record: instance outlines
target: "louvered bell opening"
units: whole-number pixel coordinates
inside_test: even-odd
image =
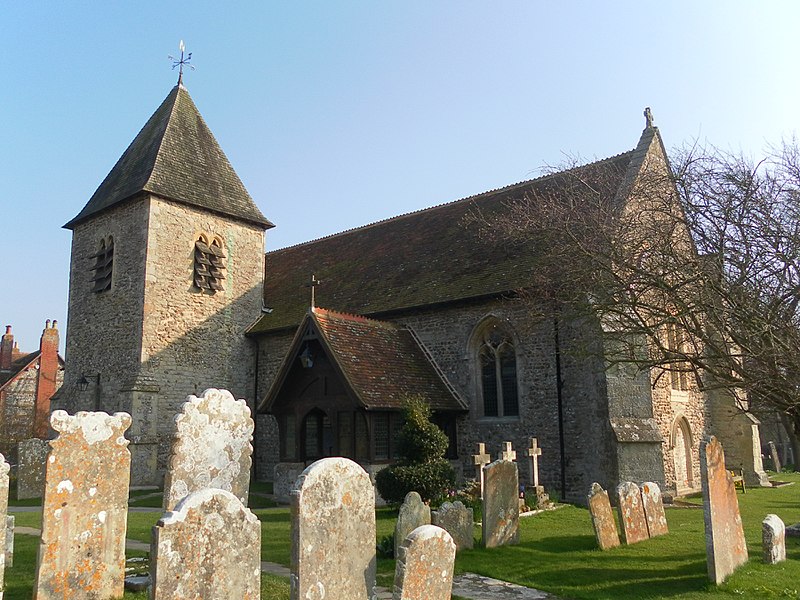
[[[223,288],[222,283],[217,280],[213,278],[209,279],[209,284],[212,290],[216,291],[220,291],[224,289]]]
[[[207,290],[211,289],[209,282],[207,277],[203,276],[195,275],[194,279],[194,283],[196,287]]]
[[[224,280],[225,278],[223,271],[212,267],[210,270],[210,275],[213,277],[217,279]]]
[[[210,252],[215,256],[219,258],[223,259],[226,257],[223,251],[219,246],[212,244],[209,248]]]
[[[100,292],[110,290],[111,286],[111,275],[109,274],[108,276],[94,280],[93,287],[93,292]]]
[[[203,264],[195,264],[195,276],[199,276],[206,277],[211,276],[213,273],[209,271],[208,267]]]
[[[196,244],[195,245],[196,249],[205,254],[207,254],[211,253],[211,251],[208,246],[203,242],[199,240],[194,243]]]
[[[211,262],[206,254],[197,250],[195,253],[195,260],[197,263],[210,266]]]
[[[215,267],[220,268],[224,268],[224,261],[220,258],[213,255],[209,255],[210,263]]]

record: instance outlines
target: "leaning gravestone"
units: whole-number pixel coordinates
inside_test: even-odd
[[[245,400],[236,400],[230,392],[211,388],[204,391],[200,397],[190,395],[182,406],[179,414],[175,417],[176,431],[164,484],[164,510],[172,510],[187,494],[207,488],[223,489],[232,493],[247,505],[250,476],[252,448],[251,443],[254,424]]]
[[[49,441],[36,438],[19,441],[18,446],[17,489],[17,499],[41,498],[44,490],[45,470],[45,464],[50,447]]]
[[[422,502],[420,495],[417,492],[413,491],[407,494],[400,508],[398,517],[395,528],[394,539],[394,556],[397,558],[400,546],[407,535],[416,528],[422,525],[429,525],[431,522],[431,511],[429,506]]]
[[[662,497],[659,486],[655,483],[651,482],[644,482],[641,487],[641,494],[649,537],[655,537],[669,533]]]
[[[486,466],[484,471],[486,488],[484,494],[482,520],[482,536],[484,547],[488,548],[518,543],[519,509],[519,496],[518,471],[516,463],[501,459]]]
[[[38,600],[63,600],[67,598],[96,599],[117,598],[124,594],[125,545],[131,457],[124,434],[132,422],[128,413],[80,412],[72,417],[62,410],[52,412],[50,423],[59,436],[50,441],[51,449],[47,462],[42,517],[42,528],[34,597]]]
[[[624,542],[629,545],[648,539],[649,536],[647,522],[644,511],[640,487],[632,482],[623,482],[618,485],[617,489],[619,518]]]
[[[15,516],[9,514],[6,519],[7,525],[6,530],[5,553],[5,567],[9,568],[13,567],[14,543]]]
[[[166,513],[154,527],[151,545],[151,600],[174,600],[186,598],[201,598],[205,600],[258,600],[260,596],[260,572],[261,528],[259,520],[237,497],[227,491],[216,489],[204,489],[190,494],[181,501],[174,511]]]
[[[454,564],[456,546],[449,534],[441,528],[431,525],[422,525],[411,532],[400,546],[397,557],[396,570],[392,600],[450,600],[451,596]]]
[[[5,460],[2,454],[0,454],[0,522],[6,525],[0,528],[0,549],[3,549],[0,553],[0,600],[3,598],[4,580],[4,573],[6,566],[6,554],[5,554],[7,539],[7,514],[9,490],[9,474],[10,466]]]
[[[595,533],[598,544],[601,550],[605,550],[619,546],[620,542],[618,533],[608,494],[597,482],[592,484],[588,498],[588,504]]]
[[[701,476],[704,507],[704,514],[708,575],[711,581],[720,584],[740,565],[749,560],[736,493],[732,478],[725,466],[723,447],[715,437],[711,436],[701,444]]]
[[[775,514],[768,514],[762,523],[763,562],[767,564],[774,564],[786,560],[785,539],[785,526],[783,521]]]
[[[453,503],[444,502],[437,511],[431,513],[431,520],[432,524],[442,528],[448,532],[456,545],[457,550],[469,549],[473,548],[474,542],[473,536],[474,522],[474,512],[472,508],[467,508],[460,500]]]
[[[771,458],[773,462],[773,467],[776,472],[781,472],[782,466],[775,443],[773,441],[769,441],[768,444],[770,451]]]
[[[372,600],[375,596],[376,553],[375,504],[374,489],[369,476],[357,463],[345,458],[337,457],[318,460],[302,472],[292,493],[292,547],[290,584],[292,600],[308,599],[351,600]]]

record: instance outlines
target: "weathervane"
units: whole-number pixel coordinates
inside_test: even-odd
[[[172,70],[179,66],[179,72],[178,85],[182,85],[183,66],[188,66],[191,70],[195,70],[194,66],[190,64],[192,53],[188,53],[184,58],[184,52],[185,48],[183,40],[181,40],[179,45],[180,53],[181,51],[180,60],[170,55],[168,57],[173,63]]]

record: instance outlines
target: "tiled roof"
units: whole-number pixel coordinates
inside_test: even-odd
[[[21,354],[11,364],[11,368],[8,370],[0,370],[0,389],[23,370],[34,362],[40,356],[40,351],[34,351],[36,352]]]
[[[537,263],[536,245],[504,245],[482,239],[482,225],[469,217],[480,214],[489,219],[498,212],[508,210],[509,201],[520,199],[528,192],[558,192],[564,185],[564,176],[554,174],[409,214],[299,245],[266,253],[264,303],[273,309],[251,328],[250,335],[294,327],[301,321],[308,305],[309,291],[306,285],[313,273],[322,283],[315,291],[318,303],[356,314],[375,315],[392,311],[505,293],[525,288]],[[630,152],[576,168],[582,178],[600,177],[617,179],[616,188],[623,182],[634,153]]]
[[[260,212],[234,170],[203,119],[185,88],[177,84],[126,150],[79,214],[63,227],[70,229],[88,218],[120,203],[144,193],[152,193],[164,198],[202,208],[269,228],[273,226]]]

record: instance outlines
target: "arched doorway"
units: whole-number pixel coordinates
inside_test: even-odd
[[[681,416],[676,419],[673,426],[672,437],[672,454],[675,477],[675,486],[678,493],[684,492],[694,488],[692,461],[692,438],[689,424],[685,417]]]

